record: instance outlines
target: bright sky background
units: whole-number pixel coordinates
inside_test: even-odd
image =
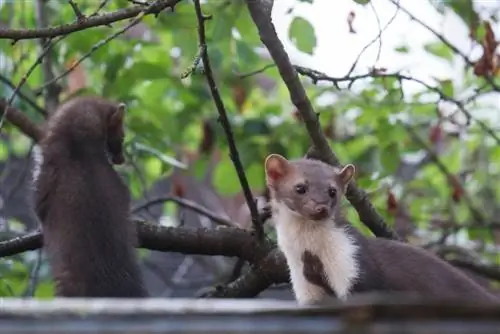
[[[372,0],[371,5],[362,6],[357,4],[352,0],[314,0],[313,4],[291,0],[274,0],[273,17],[278,33],[294,63],[315,69],[332,76],[344,76],[362,49],[378,35],[379,31],[375,12],[376,10],[382,28],[391,20],[397,9],[389,0]],[[455,79],[457,83],[461,83],[463,63],[459,57],[453,66],[424,51],[423,45],[437,40],[433,34],[419,24],[410,20],[406,14],[399,10],[396,17],[382,35],[382,47],[379,61],[375,63],[380,43],[375,42],[366,50],[358,63],[357,69],[358,73],[366,73],[371,66],[386,67],[390,73],[402,70],[414,77],[433,85],[433,77]],[[482,54],[479,47],[472,48],[467,28],[452,11],[443,16],[436,11],[429,0],[400,0],[400,3],[414,15],[442,34],[464,53],[470,55],[471,60],[475,60]],[[314,25],[317,38],[317,46],[312,56],[299,52],[288,39],[288,27],[294,16],[299,15],[309,20]],[[475,0],[475,9],[483,19],[493,7],[500,15],[500,0]],[[354,11],[356,15],[353,25],[358,34],[349,33],[347,19],[349,11]],[[397,53],[394,48],[404,44],[410,47],[410,53]],[[486,101],[500,107],[500,97],[490,95]],[[422,86],[416,83],[407,83],[404,90],[422,89]],[[497,38],[500,37],[500,25],[493,25]],[[290,16],[285,13],[292,5],[295,9]],[[461,91],[456,86],[455,91]]]

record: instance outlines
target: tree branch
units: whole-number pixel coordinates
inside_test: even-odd
[[[6,119],[15,126],[23,133],[37,142],[41,139],[43,135],[43,128],[32,121],[23,113],[15,107],[10,106],[6,115]],[[7,105],[7,103],[4,99],[0,99],[0,117],[1,117]]]
[[[313,108],[298,77],[297,73],[292,65],[283,45],[278,37],[270,17],[266,12],[260,1],[252,0],[247,0],[247,6],[251,16],[257,28],[261,40],[266,47],[277,66],[280,74],[288,89],[292,102],[298,110],[305,124],[306,128],[314,146],[318,150],[320,160],[334,166],[340,167],[341,165],[338,159],[329,146],[328,142],[321,129],[318,117]],[[396,233],[389,228],[370,202],[368,196],[365,191],[359,189],[353,180],[348,187],[346,193],[346,197],[357,211],[361,220],[376,236],[394,239],[399,239]]]
[[[207,50],[204,22],[212,17],[203,16],[199,0],[194,0],[195,9],[198,22],[198,33],[200,48],[200,53],[206,77],[212,97],[219,114],[219,120],[225,132],[229,148],[230,157],[235,167],[243,192],[246,201],[250,211],[252,223],[257,237],[261,240],[264,236],[264,232],[255,200],[251,192],[239,155],[234,139],[230,123],[228,119],[226,110],[221,98],[213,75]]]
[[[139,5],[123,9],[107,14],[97,15],[89,17],[83,20],[68,24],[52,27],[36,29],[18,29],[0,28],[0,39],[11,39],[15,41],[26,39],[43,38],[52,38],[58,36],[60,36],[94,27],[111,25],[109,24],[136,16],[144,10],[144,6]],[[176,4],[183,0],[159,0],[152,4],[145,15],[153,14],[157,14],[168,7],[173,8]]]
[[[81,12],[77,4],[72,0],[68,0],[68,2],[72,8],[74,12],[78,22],[81,22],[85,20],[86,19],[85,15]]]
[[[36,103],[36,101],[29,97],[21,91],[18,91],[17,95],[32,107],[38,112],[43,115],[45,116],[47,115],[47,111]],[[11,89],[15,89],[17,87],[9,79],[4,76],[0,74],[0,81],[2,82],[11,88]]]
[[[288,270],[286,266],[286,262],[284,256],[280,251],[276,249],[268,254],[267,256],[258,263],[251,267],[249,270],[234,281],[224,286],[220,285],[215,286],[212,290],[206,293],[201,297],[212,298],[252,298],[257,296],[272,285],[289,282]]]
[[[210,210],[204,207],[193,201],[175,196],[161,196],[163,197],[154,198],[149,200],[142,204],[135,206],[131,211],[132,213],[136,213],[151,206],[168,202],[173,202],[181,206],[189,209],[200,214],[209,218],[218,224],[231,227],[234,227],[234,222],[221,216]]]
[[[230,227],[222,227],[214,229],[206,228],[180,227],[167,227],[159,225],[155,225],[138,220],[134,220],[139,238],[139,245],[136,247],[163,252],[177,252],[185,254],[236,257],[241,258],[254,264],[267,255],[273,247],[270,243],[259,243],[252,235],[252,233],[242,229]],[[38,249],[42,247],[43,243],[43,236],[41,231],[37,231],[27,235],[0,242],[0,257],[10,256],[24,252]]]
[[[449,259],[448,262],[453,265],[459,268],[467,269],[480,275],[500,282],[500,266],[492,266],[465,260],[463,259]]]

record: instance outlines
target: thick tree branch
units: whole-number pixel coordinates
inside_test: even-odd
[[[235,142],[230,123],[228,119],[226,110],[216,84],[211,67],[207,49],[204,24],[210,17],[204,16],[201,10],[200,0],[194,0],[195,9],[198,22],[198,34],[200,46],[200,53],[203,64],[205,74],[210,90],[214,102],[219,114],[219,120],[225,132],[229,148],[230,157],[235,167],[242,189],[246,201],[250,211],[252,223],[257,237],[261,240],[264,236],[264,231],[255,200],[250,189],[239,155]]]
[[[467,269],[482,276],[498,281],[500,281],[500,266],[487,265],[466,260],[462,259],[449,259],[448,262],[455,266],[459,268]]]
[[[92,16],[76,22],[53,27],[34,29],[18,29],[0,28],[0,38],[9,39],[16,41],[24,39],[45,38],[54,38],[52,37],[60,36],[94,27],[111,25],[109,24],[136,16],[144,10],[144,6],[139,5],[119,10],[106,14]],[[156,14],[169,7],[173,8],[180,0],[158,0],[148,10],[144,15]]]
[[[204,294],[202,297],[215,298],[252,298],[257,296],[272,285],[289,282],[288,270],[286,266],[286,262],[284,256],[279,250],[276,249],[271,252],[260,262],[252,266],[249,270],[234,281],[224,286],[219,285],[215,286],[212,290]]]
[[[252,18],[258,30],[260,38],[263,43],[266,47],[277,66],[280,74],[288,89],[292,102],[297,108],[305,124],[306,128],[314,146],[318,151],[320,160],[335,166],[341,166],[340,162],[329,146],[328,142],[321,129],[318,117],[313,108],[298,77],[297,73],[291,63],[282,43],[278,37],[270,17],[262,6],[260,1],[252,0],[247,0],[247,5]],[[370,202],[366,192],[358,188],[354,181],[349,186],[346,193],[346,197],[354,207],[358,213],[362,222],[377,236],[394,239],[399,239],[395,232],[389,228]]]
[[[47,111],[36,103],[36,101],[29,97],[21,91],[17,91],[17,95],[32,107],[38,112],[43,115],[45,116],[47,115]],[[16,85],[11,82],[8,78],[0,74],[0,81],[7,85],[8,86],[12,89],[16,89]]]
[[[29,119],[26,115],[16,108],[12,107],[8,107],[8,111],[6,117],[7,120],[15,126],[23,133],[37,142],[42,138],[43,132],[42,127],[38,125]],[[0,118],[3,113],[7,105],[7,103],[4,99],[0,99]]]
[[[215,255],[231,257],[238,257],[253,263],[257,262],[264,257],[272,249],[272,245],[268,243],[260,243],[253,237],[252,233],[242,229],[229,227],[222,227],[214,229],[204,228],[180,227],[166,227],[143,222],[136,221],[140,243],[138,247],[165,252],[176,252],[194,255]]]
[[[268,243],[261,243],[257,242],[250,232],[238,228],[224,227],[215,229],[203,228],[181,227],[166,227],[137,220],[133,222],[136,226],[139,238],[139,248],[165,252],[179,252],[185,254],[215,255],[231,257],[239,257],[252,263],[256,263],[268,253],[272,250],[272,245]],[[26,235],[0,242],[0,257],[5,257],[41,248],[43,243],[43,237],[42,232],[38,231]]]
[[[180,227],[166,227],[135,220],[139,238],[139,248],[165,252],[178,252],[184,254],[236,257],[248,261],[251,265],[250,269],[237,279],[225,286],[217,286],[202,297],[238,298],[254,297],[269,287],[274,284],[289,282],[288,272],[285,259],[279,249],[267,242],[259,242],[250,232],[237,228],[223,227],[215,229]],[[0,242],[0,257],[10,256],[42,247],[43,239],[41,232],[35,232],[28,235]],[[498,268],[470,263],[457,262],[452,264],[475,272],[492,279],[500,280],[498,273]]]

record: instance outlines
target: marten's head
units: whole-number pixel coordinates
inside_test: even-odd
[[[299,159],[290,161],[278,154],[270,154],[265,161],[265,168],[267,185],[269,189],[271,201],[279,205],[285,205],[293,214],[297,215],[306,220],[323,221],[328,219],[335,215],[339,208],[341,199],[345,192],[348,185],[355,173],[355,165],[349,164],[340,170],[326,164],[318,160],[306,159]]]
[[[124,130],[124,118],[126,107],[124,103],[115,103],[99,97],[76,97],[62,104],[48,119],[46,137],[46,141],[54,141],[65,142],[72,146],[73,151],[77,151],[83,147],[101,149],[100,146],[104,150],[113,164],[121,164],[125,161],[123,152]]]
[[[113,164],[123,164],[125,160],[123,152],[123,143],[125,134],[124,131],[124,116],[126,109],[125,104],[121,103],[112,109],[108,116],[107,133],[107,150],[111,160]]]

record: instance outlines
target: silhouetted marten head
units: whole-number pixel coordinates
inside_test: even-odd
[[[124,131],[124,116],[126,108],[125,104],[121,103],[115,103],[99,97],[76,97],[64,103],[49,117],[47,125],[46,140],[52,141],[56,141],[60,138],[64,137],[65,141],[76,147],[87,147],[98,148],[101,144],[103,150],[107,153],[110,159],[113,164],[122,164],[124,161],[123,149]]]
[[[269,191],[270,198],[275,201],[279,205],[284,205],[291,213],[307,220],[319,221],[323,221],[328,219],[335,215],[339,208],[341,198],[345,193],[346,188],[353,177],[355,172],[355,167],[351,163],[340,170],[317,160],[307,159],[299,159],[290,161],[278,154],[270,154],[265,161],[266,180]]]

